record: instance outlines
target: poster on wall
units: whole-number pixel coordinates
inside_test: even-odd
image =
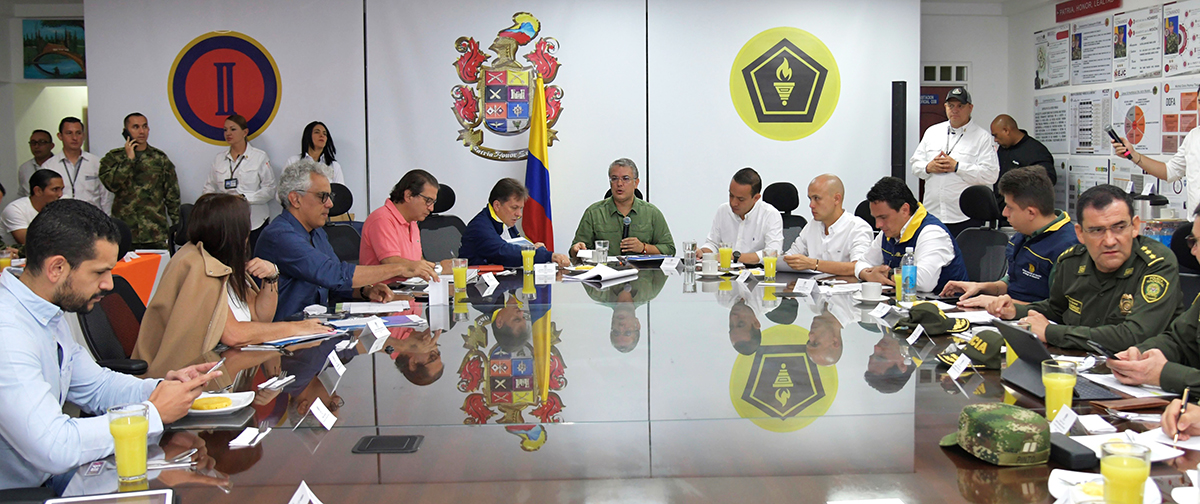
[[[1114,50],[1110,16],[1104,16],[1087,20],[1078,21],[1071,24],[1070,51],[1070,80],[1072,85],[1104,83],[1112,81],[1113,48]]]
[[[1191,215],[1186,205],[1187,196],[1186,183],[1186,177],[1174,182],[1170,182],[1163,180],[1158,180],[1157,193],[1167,197],[1168,201],[1168,208],[1173,209],[1174,216],[1164,216],[1164,218],[1177,218],[1188,219]]]
[[[32,19],[22,19],[23,78],[28,79],[48,80],[67,79],[86,79],[84,20]]]
[[[1091,187],[1109,183],[1109,159],[1105,157],[1091,156],[1073,156],[1068,161],[1069,168],[1068,172],[1067,203],[1065,207],[1071,216],[1076,215],[1076,202],[1079,194]]]
[[[1111,146],[1103,127],[1111,122],[1111,90],[1107,89],[1069,93],[1068,98],[1070,122],[1069,128],[1070,138],[1070,154],[1094,154],[1105,155],[1111,153]]]
[[[1161,130],[1161,100],[1158,81],[1132,86],[1120,87],[1113,90],[1111,124],[1113,129],[1130,143],[1139,152],[1146,154],[1158,154],[1162,149]]]
[[[1042,89],[1068,85],[1070,81],[1070,34],[1069,25],[1063,24],[1046,30],[1035,32],[1035,59],[1036,63],[1035,74],[1035,89]]]
[[[1067,209],[1068,205],[1067,188],[1070,180],[1068,163],[1063,158],[1055,159],[1056,164],[1057,178],[1054,188],[1055,200],[1055,209]]]
[[[1069,120],[1067,93],[1055,94],[1035,97],[1033,137],[1045,145],[1051,153],[1064,154],[1068,152],[1068,138]]]
[[[1135,195],[1141,193],[1144,183],[1148,182],[1152,184],[1157,180],[1153,177],[1145,174],[1141,169],[1134,166],[1130,161],[1123,159],[1112,159],[1110,167],[1110,183]]]
[[[1113,78],[1117,81],[1161,76],[1162,51],[1161,46],[1161,17],[1162,5],[1113,15]]]
[[[1166,154],[1173,154],[1177,152],[1179,147],[1187,133],[1197,126],[1198,115],[1197,104],[1197,91],[1200,86],[1200,79],[1184,80],[1164,83],[1162,97],[1162,144],[1161,153]]]
[[[1196,34],[1197,24],[1197,16],[1200,16],[1200,0],[1186,0],[1163,4],[1163,75],[1168,77],[1200,72],[1200,51],[1195,50],[1199,41]]]

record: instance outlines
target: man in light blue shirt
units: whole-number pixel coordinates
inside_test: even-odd
[[[144,380],[103,369],[73,340],[64,312],[88,312],[113,286],[111,271],[117,262],[119,232],[113,221],[98,208],[81,200],[61,200],[48,204],[28,228],[26,270],[8,269],[0,274],[0,304],[9,314],[0,318],[0,426],[0,489],[41,485],[49,480],[58,489],[64,488],[75,467],[113,454],[114,444],[104,412],[112,406],[140,402],[148,404],[151,442],[161,436],[163,425],[183,417],[205,383],[221,372],[205,375],[214,363],[199,365],[168,373],[165,380]],[[99,417],[72,418],[62,412],[62,405],[68,400]]]

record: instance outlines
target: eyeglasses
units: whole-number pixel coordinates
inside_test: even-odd
[[[30,146],[34,146],[47,145],[51,144],[54,142],[47,140],[30,140],[29,143]]]
[[[628,184],[632,181],[637,179],[629,176],[610,176],[609,178],[611,184],[616,184],[621,183]]]
[[[1131,225],[1127,220],[1108,227],[1090,227],[1084,229],[1084,233],[1094,239],[1103,239],[1110,230],[1115,235],[1124,234]]]
[[[306,190],[301,192],[303,192],[317,196],[320,200],[322,204],[332,201],[334,196],[332,192],[314,192]]]
[[[1197,239],[1193,234],[1189,234],[1186,238],[1186,242],[1189,248],[1190,249],[1195,247],[1197,243]]]
[[[425,204],[429,207],[433,207],[436,203],[437,199],[435,198],[431,198],[423,194],[419,194],[420,197],[424,200]]]

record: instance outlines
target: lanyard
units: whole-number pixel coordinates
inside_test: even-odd
[[[945,155],[949,156],[953,150],[962,139],[965,135],[965,131],[960,135],[956,135],[957,137],[953,145],[949,143],[950,136],[954,135],[952,127],[948,127],[946,144],[947,148],[943,151]]]
[[[237,164],[235,165],[232,160],[229,160],[230,170],[230,179],[235,178],[236,171],[240,166],[240,165],[247,157],[245,153],[244,153],[238,157]]]
[[[69,167],[71,165],[65,155],[61,160],[65,171],[71,184],[71,194],[76,195],[76,181],[79,175],[81,166],[83,159],[81,154],[78,161],[74,164],[75,172],[72,176]]]

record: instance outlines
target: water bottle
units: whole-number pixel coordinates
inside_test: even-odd
[[[912,247],[908,247],[902,259],[902,266],[903,298],[905,302],[912,302],[916,301],[917,269],[915,262],[914,251]]]

